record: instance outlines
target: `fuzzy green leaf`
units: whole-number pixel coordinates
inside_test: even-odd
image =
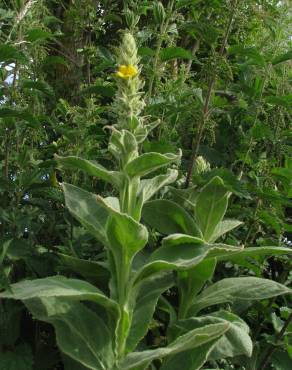
[[[106,232],[106,224],[109,216],[109,212],[107,208],[100,204],[97,200],[97,196],[82,189],[72,185],[64,183],[63,186],[65,198],[65,202],[67,207],[74,217],[99,240],[105,245],[109,244],[108,243]]]
[[[146,153],[141,155],[127,164],[125,168],[126,173],[131,177],[139,176],[141,177],[146,175],[154,171],[171,163],[179,161],[180,157],[181,157],[181,153],[177,154],[178,155],[171,153],[167,154],[153,153]]]
[[[207,325],[202,328],[192,330],[189,332],[179,337],[172,343],[166,347],[153,350],[149,350],[140,352],[134,352],[126,356],[124,360],[119,364],[119,370],[129,370],[144,369],[154,360],[163,358],[167,356],[172,355],[198,347],[215,339],[221,336],[227,331],[229,327],[228,323],[219,324]]]
[[[201,237],[201,234],[193,219],[191,217],[181,206],[171,201],[167,200],[155,200],[146,203],[143,208],[142,212],[142,216],[146,223],[163,234],[183,233],[199,237]]]
[[[271,280],[252,277],[241,277],[237,278],[226,278],[219,281],[207,288],[199,295],[195,298],[195,302],[190,309],[191,312],[196,313],[203,308],[227,302],[233,302],[236,300],[256,300],[267,299],[279,295],[292,293],[292,290],[285,286]]]
[[[205,240],[210,242],[217,226],[222,220],[225,214],[227,208],[228,202],[228,192],[224,185],[222,179],[218,177],[214,177],[202,190],[197,198],[195,210],[196,218],[199,227],[202,233]]]

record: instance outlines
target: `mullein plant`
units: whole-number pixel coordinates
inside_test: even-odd
[[[0,293],[0,298],[21,299],[36,319],[51,323],[55,327],[56,338],[60,351],[77,363],[78,369],[110,370],[140,370],[154,368],[153,360],[158,368],[172,370],[180,368],[192,370],[201,368],[206,361],[241,355],[251,356],[252,345],[247,324],[239,317],[228,311],[212,311],[212,307],[239,300],[250,301],[291,293],[289,288],[273,281],[249,277],[222,280],[202,289],[211,280],[218,260],[234,259],[263,254],[289,253],[290,249],[269,247],[245,249],[214,242],[227,232],[241,224],[235,220],[223,220],[230,195],[220,178],[215,177],[199,192],[187,189],[180,194],[182,206],[170,200],[162,199],[150,200],[161,188],[176,181],[177,171],[174,167],[179,163],[181,154],[140,153],[141,145],[151,130],[160,122],[151,122],[148,117],[142,117],[144,105],[135,38],[129,33],[124,33],[122,43],[117,52],[118,69],[115,75],[117,86],[116,98],[112,108],[117,123],[109,127],[111,131],[108,148],[116,163],[114,170],[109,170],[94,161],[72,156],[55,158],[61,168],[81,170],[112,185],[115,196],[105,198],[72,185],[62,183],[66,205],[72,215],[105,247],[106,257],[103,262],[81,261],[95,270],[99,288],[86,281],[58,276],[22,281],[11,285],[8,291]],[[155,310],[159,309],[158,302],[164,306],[163,310],[169,312],[168,344],[163,347],[149,349],[144,339],[149,329]],[[141,221],[141,217],[147,224],[165,236],[153,253],[147,254],[148,229]],[[180,304],[175,308],[161,295],[173,286],[178,286]]]

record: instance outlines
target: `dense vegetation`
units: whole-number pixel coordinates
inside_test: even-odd
[[[0,370],[7,370],[177,370],[216,369],[231,370],[292,369],[292,344],[291,267],[292,239],[291,32],[291,5],[288,0],[167,0],[163,1],[67,0],[0,0],[0,159]]]

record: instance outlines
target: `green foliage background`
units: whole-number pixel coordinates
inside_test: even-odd
[[[182,195],[186,184],[199,190],[215,176],[222,178],[227,189],[233,193],[226,216],[244,222],[242,226],[221,239],[226,244],[257,247],[274,246],[291,248],[292,232],[291,219],[292,215],[291,86],[291,5],[288,1],[266,0],[227,1],[207,0],[150,1],[107,1],[1,0],[0,5],[0,157],[1,161],[0,200],[0,289],[8,289],[10,284],[25,279],[39,278],[60,274],[84,279],[105,290],[106,270],[97,277],[94,263],[102,263],[105,257],[103,247],[65,208],[63,193],[59,183],[66,182],[107,197],[116,195],[112,187],[80,171],[59,170],[53,155],[74,155],[96,160],[109,169],[114,169],[113,155],[107,151],[109,127],[118,121],[113,103],[118,84],[114,74],[118,66],[115,51],[120,42],[122,30],[129,29],[134,35],[138,44],[145,104],[143,115],[161,121],[143,144],[142,152],[176,153],[180,147],[183,153],[177,184],[162,190],[156,198],[176,201],[187,210],[189,202]],[[6,300],[0,300],[0,368],[25,370],[82,369],[59,351],[56,346],[54,330],[50,324],[35,320],[21,304]],[[291,323],[280,336],[281,330],[291,315],[291,298],[271,298],[246,307],[240,302],[232,309],[249,323],[254,344],[253,356],[249,359],[209,361],[205,368],[240,369],[260,369],[270,351],[268,368],[288,370],[292,367]],[[237,261],[221,262],[213,278],[214,282],[226,277],[250,276],[267,278],[286,285],[291,284],[291,262],[287,256],[275,257],[260,256]],[[177,289],[170,289],[162,296],[143,345],[152,348],[165,344],[168,305],[177,306]],[[147,248],[153,251],[162,236],[148,220],[152,227]],[[93,262],[81,267],[80,260]],[[152,369],[159,369],[159,362],[154,362]]]

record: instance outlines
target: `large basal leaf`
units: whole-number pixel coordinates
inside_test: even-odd
[[[222,335],[227,331],[229,327],[229,323],[207,325],[202,328],[192,330],[189,332],[177,338],[176,340],[166,347],[160,348],[154,350],[150,350],[139,352],[135,352],[128,354],[122,362],[118,365],[119,370],[128,370],[145,369],[153,360],[157,359],[161,359],[167,356],[172,355],[198,347],[215,339],[220,337]]]
[[[237,278],[226,278],[219,281],[207,288],[199,295],[195,298],[195,302],[190,309],[190,313],[196,313],[202,309],[211,306],[228,302],[233,302],[236,300],[248,300],[246,301],[266,299],[279,295],[292,293],[292,290],[285,286],[271,280],[252,277],[241,277]]]
[[[163,187],[175,181],[177,177],[178,173],[177,170],[168,169],[167,173],[162,175],[159,175],[151,179],[147,179],[141,180],[139,190],[139,194],[142,198],[144,202],[145,202],[151,198],[155,193]]]
[[[35,299],[26,301],[25,304],[35,317],[39,320],[47,322],[53,325],[56,332],[56,338],[59,349],[64,353],[82,365],[89,369],[96,370],[104,370],[112,367],[114,360],[112,336],[105,322],[91,310],[79,302],[74,302],[63,299],[50,297],[48,298]]]
[[[108,309],[118,312],[118,308],[116,303],[106,296],[98,289],[92,285],[82,280],[66,278],[62,276],[54,276],[41,279],[31,280],[26,280],[10,285],[10,289],[4,292],[0,293],[0,298],[6,298],[26,301],[25,300],[36,298],[44,298],[56,297],[69,298],[73,300],[89,300],[97,303]]]
[[[178,321],[169,331],[170,336],[176,337],[196,328],[204,327],[206,325],[228,322],[230,326],[229,328],[221,337],[195,349],[189,350],[170,357],[164,362],[161,370],[171,370],[181,368],[185,370],[197,370],[201,368],[207,360],[220,360],[228,357],[232,357],[240,355],[244,355],[250,357],[252,352],[252,342],[249,333],[249,328],[246,323],[237,316],[227,311],[219,311],[210,315]]]
[[[210,241],[214,233],[217,226],[222,220],[225,214],[227,208],[228,202],[228,192],[224,185],[223,181],[218,177],[214,177],[202,190],[197,198],[195,210],[196,218],[199,227],[202,233],[205,240]]]
[[[65,198],[65,202],[67,207],[74,217],[90,232],[99,240],[105,245],[109,244],[108,243],[106,232],[106,225],[109,215],[109,210],[97,201],[97,196],[82,189],[72,185],[64,183],[63,187]]]
[[[171,153],[167,154],[153,153],[146,153],[141,155],[127,164],[125,168],[126,173],[131,177],[139,176],[141,177],[146,175],[154,171],[171,163],[179,161],[181,155],[180,151],[178,155]]]
[[[157,302],[161,294],[168,289],[174,284],[174,280],[172,274],[164,274],[164,275],[156,277],[149,279],[141,284],[137,298],[135,300],[135,306],[133,315],[132,322],[126,346],[127,352],[133,351],[139,342],[146,334],[149,328],[149,325],[154,313]]]
[[[122,176],[119,172],[115,171],[109,171],[104,167],[96,162],[97,161],[89,160],[74,156],[62,157],[55,155],[55,158],[60,167],[73,170],[81,170],[92,176],[99,178],[105,181],[110,183],[117,188],[120,188],[122,181]]]
[[[181,233],[187,234],[198,237],[202,236],[196,225],[194,221],[189,214],[185,211],[183,207],[171,201],[167,200],[153,200],[155,201],[150,201],[145,204],[142,211],[142,218],[152,227],[160,232],[160,233],[168,235],[168,234]]]

